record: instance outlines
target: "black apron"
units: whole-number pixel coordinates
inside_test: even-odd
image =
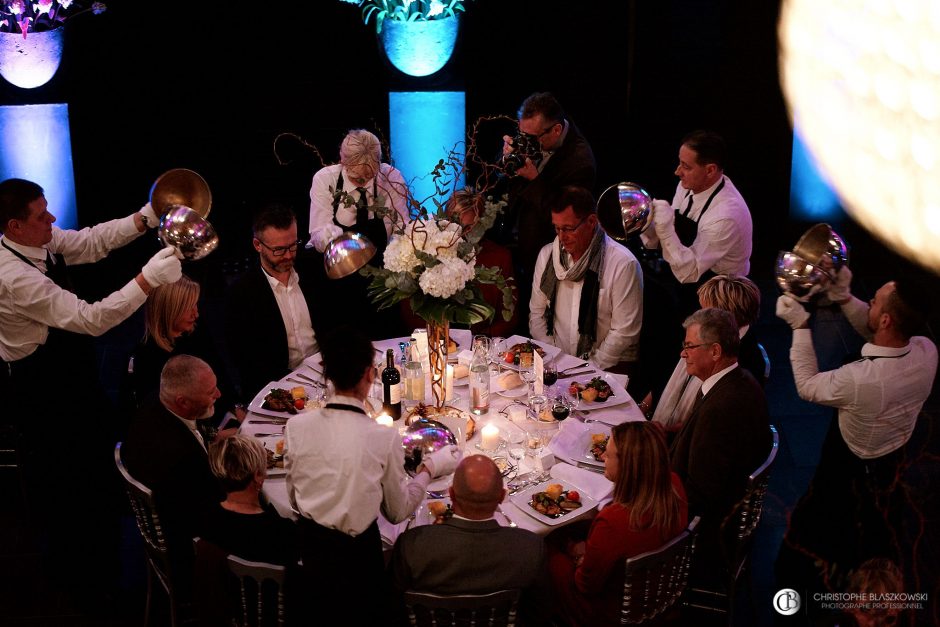
[[[383,218],[376,217],[370,218],[358,214],[356,223],[351,226],[342,225],[336,219],[336,215],[340,202],[340,192],[344,190],[344,178],[341,170],[337,179],[336,190],[332,207],[334,224],[346,231],[357,232],[365,235],[376,247],[376,254],[369,263],[379,268],[382,262],[384,251],[387,246],[388,238]],[[377,198],[377,175],[373,180],[373,198]],[[394,210],[389,204],[388,208]]]

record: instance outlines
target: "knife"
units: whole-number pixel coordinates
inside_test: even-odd
[[[592,369],[590,370],[569,372],[559,375],[559,379],[569,378],[571,377],[578,376],[595,373],[598,371]]]
[[[578,461],[576,466],[579,468],[583,468],[592,472],[602,474],[606,473],[604,467],[601,467]]]
[[[285,425],[287,421],[286,419],[282,420],[278,419],[264,420],[256,419],[258,420],[249,420],[247,424],[266,424],[281,425]]]

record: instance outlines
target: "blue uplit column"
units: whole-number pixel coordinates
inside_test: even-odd
[[[57,227],[69,229],[78,227],[67,104],[44,104],[38,105],[0,106],[0,180],[11,178],[23,178],[37,183],[44,189],[50,212],[57,217]]]
[[[395,164],[410,185],[414,198],[433,214],[437,206],[430,200],[436,193],[431,173],[441,158],[445,160],[452,151],[459,153],[462,160],[465,149],[465,92],[443,91],[424,91],[420,92],[389,92],[389,100],[391,149]],[[452,189],[465,186],[464,176],[462,172],[457,181],[447,180]],[[447,198],[437,198],[442,204]]]
[[[839,197],[817,169],[815,162],[809,150],[800,137],[798,129],[794,129],[793,141],[790,189],[790,218],[815,222],[825,222],[838,221],[845,216]]]

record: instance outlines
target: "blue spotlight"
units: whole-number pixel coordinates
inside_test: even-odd
[[[465,149],[465,92],[389,92],[389,101],[391,150],[396,165],[410,185],[414,198],[423,204],[428,211],[433,213],[437,208],[431,199],[436,193],[431,173],[441,158],[446,161],[451,150],[457,152],[462,160]],[[449,187],[446,193],[463,187],[465,178],[462,171],[456,181],[449,179],[441,182]],[[446,197],[437,199],[443,203]]]
[[[35,182],[44,188],[50,212],[57,217],[56,226],[66,229],[74,229],[78,224],[67,104],[44,104],[38,105],[0,106],[0,180],[11,178],[21,178]]]
[[[841,203],[836,193],[817,168],[813,156],[799,136],[799,130],[795,129],[793,139],[790,191],[790,218],[818,222],[838,221],[845,216]]]

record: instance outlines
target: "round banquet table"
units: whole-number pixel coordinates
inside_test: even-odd
[[[627,379],[625,375],[606,373],[604,377],[613,382],[617,404],[587,411],[576,411],[567,419],[557,424],[557,431],[546,449],[552,452],[556,461],[550,470],[551,476],[541,487],[553,482],[576,488],[599,504],[580,513],[573,512],[548,524],[526,505],[517,506],[512,496],[507,496],[495,518],[505,525],[512,521],[520,527],[544,535],[556,527],[593,516],[597,508],[608,503],[613,484],[604,478],[598,467],[583,462],[584,442],[593,433],[609,433],[611,426],[622,422],[644,420],[642,413],[625,390]],[[552,429],[551,423],[539,423],[531,419],[519,423],[511,421],[507,414],[510,406],[526,401],[525,394],[518,398],[495,392],[491,381],[490,407],[487,414],[475,416],[476,428],[472,438],[464,443],[464,455],[483,453],[504,458],[519,467],[504,479],[508,487],[519,478],[534,477],[543,470],[539,461],[527,455],[520,462],[509,457],[510,442],[522,440],[526,425]],[[272,415],[259,415],[251,409],[259,406],[266,387],[249,406],[249,414],[240,431],[250,435],[276,433],[260,437],[266,446],[273,449],[283,425],[271,423]],[[290,504],[283,470],[273,469],[264,483],[263,494],[282,516],[297,518]],[[388,546],[393,545],[397,536],[409,527],[430,523],[433,519],[427,507],[430,496],[418,508],[412,518],[394,525],[380,515],[379,526],[383,541]],[[289,389],[310,379],[323,381],[319,355],[313,355],[291,374],[278,382],[276,386]],[[480,450],[483,426],[493,425],[500,430],[500,448],[495,451]],[[384,362],[385,350],[391,348],[399,355],[399,342],[408,342],[408,337],[373,342],[377,352],[376,363]],[[582,360],[560,352],[548,362],[560,371],[582,364]],[[455,399],[447,404],[466,411],[468,407],[468,387],[457,385],[454,389]],[[451,330],[451,336],[461,348],[469,348],[471,339],[469,330]],[[428,490],[446,492],[452,479],[452,475],[432,481]],[[568,385],[572,380],[584,381],[603,373],[599,371],[576,377],[559,379],[558,385]],[[380,407],[381,383],[373,391],[373,404]],[[514,336],[507,339],[507,345],[526,339]],[[398,420],[390,428],[404,429],[403,420]]]

